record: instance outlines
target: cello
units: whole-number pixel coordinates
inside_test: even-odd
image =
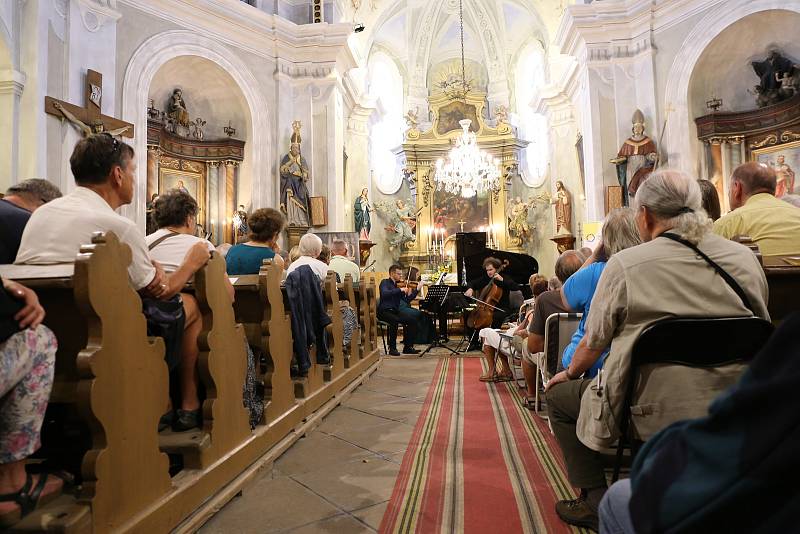
[[[493,321],[494,310],[498,309],[497,306],[502,298],[503,292],[503,288],[494,283],[493,277],[486,286],[481,291],[478,297],[474,299],[478,302],[476,309],[472,311],[466,320],[467,327],[477,330],[490,327]],[[496,274],[501,273],[509,264],[509,260],[503,260],[501,266],[497,269]]]

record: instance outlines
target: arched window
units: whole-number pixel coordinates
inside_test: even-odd
[[[372,124],[370,139],[370,165],[377,188],[384,194],[394,194],[402,184],[402,174],[392,150],[402,144],[404,127],[403,98],[404,83],[395,63],[383,53],[377,53],[370,59],[368,79],[368,92],[371,97],[378,99],[378,120]]]
[[[515,76],[515,96],[517,112],[520,120],[519,136],[530,142],[524,153],[524,159],[522,171],[523,180],[528,186],[537,187],[543,183],[547,167],[548,157],[548,139],[546,118],[534,110],[530,105],[532,100],[545,81],[544,60],[544,52],[539,43],[535,42],[526,46],[520,55],[516,65]]]

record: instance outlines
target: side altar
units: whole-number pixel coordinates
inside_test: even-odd
[[[434,95],[429,100],[433,118],[431,128],[420,132],[415,112],[409,112],[406,119],[410,128],[406,131],[404,143],[393,152],[403,162],[406,179],[411,191],[412,203],[416,202],[416,208],[408,211],[416,214],[412,240],[402,242],[400,258],[404,264],[427,264],[431,267],[444,263],[455,256],[455,235],[459,232],[487,232],[487,242],[492,248],[522,252],[521,246],[526,235],[518,235],[513,226],[515,202],[510,199],[511,185],[518,172],[522,152],[529,143],[517,137],[515,130],[508,122],[506,109],[498,108],[493,127],[485,119],[486,94],[472,91],[462,98],[454,98],[443,93]],[[436,186],[437,160],[445,160],[462,132],[460,121],[470,119],[469,130],[475,134],[479,148],[493,157],[500,170],[499,186],[491,190],[464,195],[445,191]]]

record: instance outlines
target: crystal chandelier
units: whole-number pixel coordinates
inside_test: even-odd
[[[459,122],[463,130],[449,154],[447,164],[440,159],[436,164],[436,176],[437,188],[448,193],[456,194],[460,193],[465,199],[486,191],[495,191],[499,189],[500,181],[500,174],[497,161],[488,154],[479,149],[475,133],[469,131],[471,120],[465,119]]]
[[[499,189],[500,181],[499,162],[495,160],[489,155],[481,151],[477,143],[476,134],[470,131],[471,119],[464,119],[459,122],[463,130],[450,152],[446,163],[441,160],[437,160],[435,179],[439,190],[454,194],[460,193],[462,197],[468,198],[485,191],[495,191]],[[466,79],[464,45],[463,0],[459,0],[462,76],[459,88],[450,88],[457,92],[459,97],[466,101],[466,95],[469,91],[470,85]]]

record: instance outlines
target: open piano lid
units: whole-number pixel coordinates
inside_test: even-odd
[[[503,271],[502,276],[509,277],[522,286],[522,291],[526,298],[530,298],[532,292],[527,284],[531,274],[538,273],[539,267],[536,259],[526,254],[516,253],[486,248],[480,252],[464,257],[462,262],[462,258],[458,258],[458,266],[459,286],[463,285],[462,274],[462,265],[466,266],[467,281],[477,279],[485,272],[482,263],[488,257],[494,257],[503,262],[508,260],[509,264]]]

